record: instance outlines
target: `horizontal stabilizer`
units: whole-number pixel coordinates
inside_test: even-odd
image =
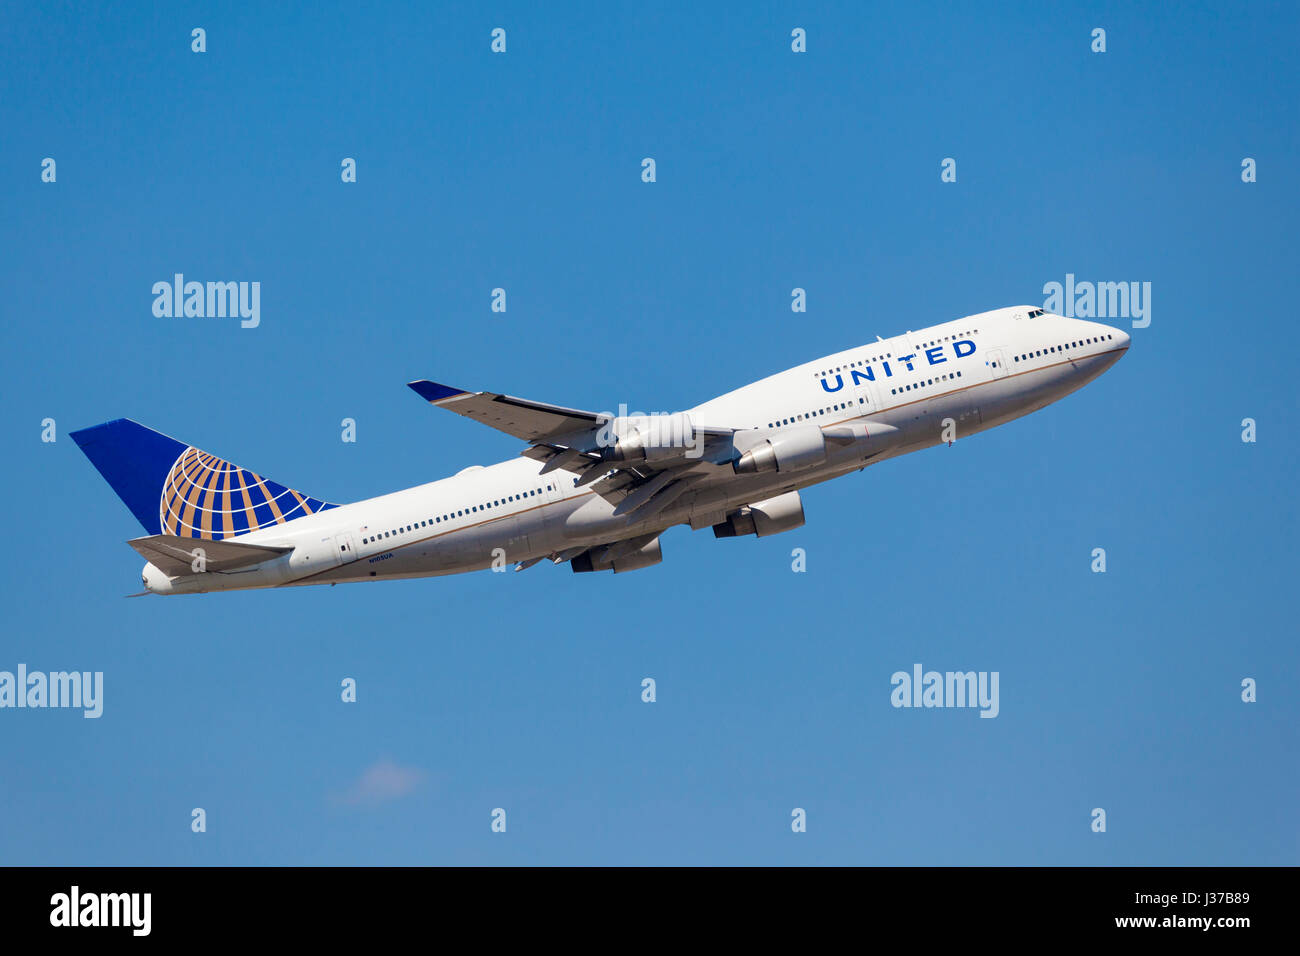
[[[255,565],[289,552],[292,548],[254,545],[226,540],[202,540],[165,534],[159,534],[128,540],[129,544],[143,557],[170,577],[197,573],[199,568],[208,572],[230,571]],[[203,564],[195,565],[201,556]]]

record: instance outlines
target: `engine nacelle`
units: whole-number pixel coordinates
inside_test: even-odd
[[[805,524],[805,517],[800,496],[796,490],[772,498],[753,503],[727,516],[726,521],[713,526],[715,537],[722,538],[753,534],[758,537],[768,536],[797,528]]]
[[[573,558],[570,562],[572,570],[577,573],[608,570],[612,569],[616,573],[631,571],[658,564],[663,560],[659,537],[656,537],[638,549],[609,560],[594,560],[592,549]]]
[[[684,450],[700,449],[701,440],[697,433],[690,413],[679,413],[629,417],[614,419],[603,428],[598,436],[598,443],[606,448],[605,457],[617,461],[651,461],[681,457]]]
[[[811,424],[804,424],[783,431],[765,440],[742,454],[733,465],[734,471],[739,474],[771,472],[787,472],[819,465],[825,462],[827,455],[825,438],[819,426]]]

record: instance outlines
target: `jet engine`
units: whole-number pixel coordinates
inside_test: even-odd
[[[662,561],[662,553],[658,536],[634,550],[622,552],[612,551],[610,546],[590,549],[574,557],[570,562],[572,570],[577,573],[608,570],[612,569],[616,573],[631,571],[658,564]]]
[[[806,523],[800,496],[796,490],[775,497],[753,503],[728,515],[725,521],[713,526],[715,537],[722,538],[753,534],[758,537],[768,536],[797,528]]]
[[[605,426],[609,434],[602,437],[608,445],[605,458],[616,461],[654,461],[683,456],[683,450],[697,449],[699,439],[691,415],[684,412],[670,414],[614,419]],[[616,440],[610,446],[607,439],[615,436]]]
[[[770,472],[787,472],[822,464],[827,458],[825,437],[820,427],[814,424],[804,424],[781,431],[743,453],[733,464],[734,471],[739,474]]]

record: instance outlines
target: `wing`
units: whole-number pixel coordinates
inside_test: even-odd
[[[529,442],[535,442],[597,427],[612,417],[489,392],[470,392],[425,380],[408,383],[409,387],[431,404],[454,412]]]
[[[672,415],[616,417],[488,392],[470,392],[425,380],[407,383],[426,401],[529,442],[521,455],[542,463],[541,474],[563,469],[575,475],[575,486],[593,485],[594,492],[617,502],[615,513],[643,519],[662,510],[709,478],[732,473],[731,462],[736,458],[735,429],[701,426],[687,412]]]
[[[202,550],[206,570],[211,572],[230,571],[260,563],[293,550],[289,548],[254,545],[227,540],[205,540],[162,534],[128,540],[127,543],[148,561],[170,576],[193,574],[194,551]]]

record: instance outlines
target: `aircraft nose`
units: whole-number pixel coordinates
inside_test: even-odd
[[[1110,353],[1117,359],[1123,355],[1129,346],[1130,342],[1130,335],[1121,329],[1116,327],[1097,322],[1083,322],[1084,328],[1080,330],[1084,335],[1094,337],[1100,342],[1103,352]]]

